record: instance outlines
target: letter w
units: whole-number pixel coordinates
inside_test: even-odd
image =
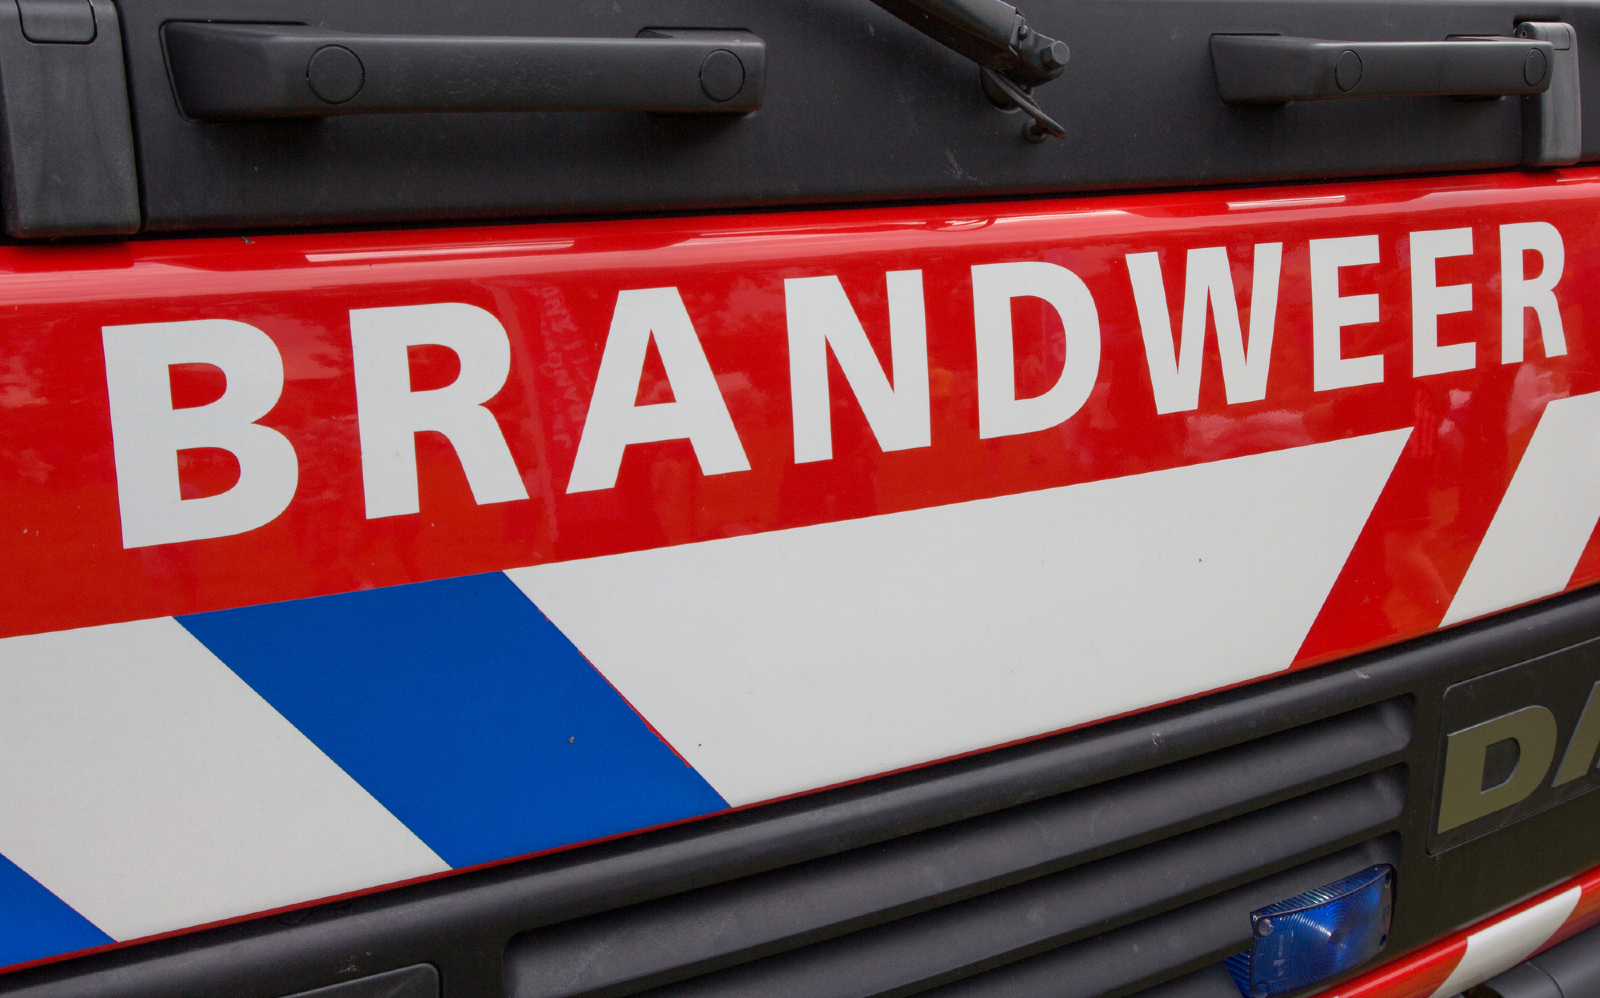
[[[1167,301],[1157,252],[1130,254],[1126,256],[1158,414],[1198,409],[1204,339],[1208,306],[1214,318],[1228,404],[1265,399],[1277,304],[1282,252],[1281,242],[1255,245],[1248,349],[1242,338],[1240,318],[1227,252],[1224,247],[1195,248],[1188,251],[1180,342],[1175,352]]]
[[[796,464],[824,460],[833,457],[827,355],[829,345],[883,451],[929,446],[931,440],[925,315],[921,271],[899,271],[886,273],[893,379],[892,388],[836,275],[785,280],[785,287]]]

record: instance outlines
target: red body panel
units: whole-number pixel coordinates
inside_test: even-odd
[[[1584,276],[1600,263],[1600,170],[1576,169],[1539,176],[1509,175],[1015,203],[405,232],[148,241],[109,246],[0,248],[0,405],[1,571],[18,582],[0,610],[0,637],[287,599],[682,543],[1036,490],[1413,426],[1404,454],[1296,661],[1307,665],[1419,635],[1438,627],[1547,400],[1600,389],[1600,367],[1584,321],[1599,292]],[[283,355],[287,381],[278,405],[262,421],[293,442],[301,475],[293,503],[269,525],[239,535],[125,551],[121,541],[100,330],[103,326],[200,318],[236,319],[266,331]],[[478,506],[445,438],[424,432],[418,440],[421,515],[365,519],[348,319],[349,309],[459,301],[491,311],[510,332],[513,373],[491,404],[531,498]],[[619,290],[678,287],[749,458],[751,471],[704,476],[685,440],[630,446],[615,488],[569,495],[565,489]],[[886,271],[913,269],[925,275],[933,445],[882,452],[836,368],[833,375],[834,459],[794,463],[782,280],[836,273],[887,369]],[[1097,384],[1086,406],[1055,430],[984,440],[977,435],[970,266],[1036,259],[1067,266],[1089,286],[1099,311],[1103,345]],[[1278,329],[1264,401],[1227,405],[1214,338],[1208,338],[1197,411],[1157,414],[1125,254],[1159,251],[1176,329],[1186,249],[1225,245],[1246,317],[1254,244],[1283,243]],[[1376,233],[1380,262],[1343,270],[1341,294],[1377,293],[1380,321],[1344,330],[1344,356],[1383,355],[1382,383],[1317,392],[1312,380],[1307,240]],[[1500,363],[1497,225],[1551,221],[1565,239],[1565,271],[1558,288],[1569,353],[1547,358],[1530,312],[1525,362]],[[1439,261],[1438,284],[1471,283],[1474,310],[1439,319],[1440,343],[1476,342],[1477,366],[1454,374],[1412,376],[1408,234],[1471,226],[1477,252]],[[1063,365],[1063,331],[1052,310],[1015,305],[1018,396],[1048,389]],[[202,450],[182,454],[186,496],[226,491],[238,471],[228,453]],[[216,369],[174,369],[174,404],[203,404],[222,391]],[[412,350],[413,389],[439,387],[456,376],[449,350]],[[639,402],[668,398],[652,347]],[[1592,542],[1570,585],[1600,578],[1600,555]]]

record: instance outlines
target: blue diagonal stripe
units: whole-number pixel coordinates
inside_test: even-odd
[[[0,856],[0,966],[7,966],[111,943],[112,939],[4,856]]]
[[[490,861],[708,813],[728,804],[658,737],[535,606],[501,572],[181,617],[185,627],[454,868]]]

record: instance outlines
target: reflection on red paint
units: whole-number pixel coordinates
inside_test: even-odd
[[[0,610],[0,636],[303,597],[793,527],[1111,478],[1413,426],[1412,438],[1297,659],[1317,663],[1437,628],[1548,400],[1600,389],[1600,366],[1583,321],[1596,290],[1579,280],[1600,258],[1600,170],[1574,169],[1543,176],[1513,174],[1228,192],[1195,192],[1029,202],[396,232],[142,241],[117,245],[0,248],[0,489],[0,571],[28,581]],[[264,423],[287,436],[299,458],[299,483],[291,506],[267,526],[235,536],[130,551],[122,548],[100,336],[103,325],[227,318],[264,330],[283,355],[286,388]],[[530,498],[478,506],[449,441],[435,432],[417,435],[421,513],[365,519],[349,326],[350,309],[461,301],[493,313],[511,338],[511,376],[490,404]],[[630,445],[614,488],[568,495],[566,488],[619,291],[677,287],[750,463],[750,471],[704,476],[686,439]],[[833,459],[795,463],[783,280],[837,274],[881,365],[890,361],[886,272],[921,270],[926,309],[932,445],[884,453],[835,362],[830,361]],[[1087,403],[1059,427],[983,440],[978,434],[971,267],[1035,259],[1071,269],[1094,294],[1102,345],[1098,376]],[[1229,405],[1214,330],[1201,354],[1198,408],[1158,415],[1126,257],[1157,252],[1176,337],[1189,249],[1225,247],[1244,328],[1249,326],[1256,246],[1282,243],[1282,271],[1265,399]],[[1531,314],[1524,363],[1500,363],[1498,225],[1553,220],[1565,238],[1565,275],[1558,289],[1569,353],[1546,358]],[[1342,355],[1382,357],[1381,383],[1315,391],[1309,241],[1367,234],[1378,236],[1379,261],[1342,270],[1339,295],[1378,294],[1379,320],[1342,329]],[[1473,310],[1440,316],[1438,343],[1476,343],[1472,370],[1413,378],[1409,233],[1471,227],[1476,252],[1439,260],[1438,284],[1471,284]],[[1018,397],[1048,390],[1066,363],[1061,318],[1040,299],[1013,301]],[[224,492],[239,472],[220,454],[183,455],[185,495]],[[444,348],[412,348],[412,389],[442,388],[459,374],[459,361]],[[173,370],[173,404],[202,405],[222,389],[200,371]],[[652,352],[635,403],[671,402],[672,389]],[[1590,543],[1572,585],[1600,579],[1600,544]]]

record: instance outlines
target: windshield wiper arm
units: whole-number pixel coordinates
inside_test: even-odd
[[[878,6],[982,67],[984,92],[1001,109],[1020,108],[1034,120],[1027,136],[1037,141],[1048,135],[1063,137],[1065,131],[1032,101],[1032,88],[1060,77],[1070,56],[1067,44],[1034,30],[1018,10],[1002,0],[873,0]]]

